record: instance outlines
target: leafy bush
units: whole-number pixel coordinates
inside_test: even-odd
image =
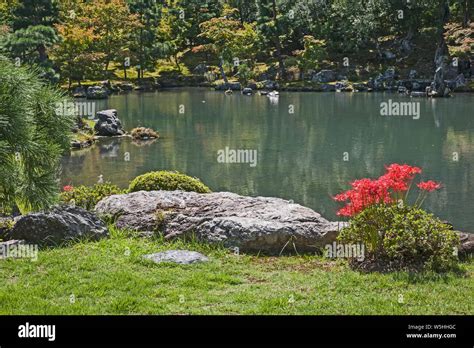
[[[418,183],[419,194],[412,207],[408,203],[408,193],[416,175],[422,172],[421,168],[406,165],[392,164],[386,168],[386,173],[375,180],[364,178],[351,183],[352,189],[335,196],[334,199],[347,204],[338,211],[338,215],[351,217],[350,225],[342,230],[339,236],[339,241],[348,244],[355,244],[362,243],[365,247],[367,254],[363,261],[350,260],[352,265],[373,268],[381,270],[403,269],[445,271],[456,268],[457,260],[456,249],[459,245],[459,238],[455,232],[451,231],[449,226],[443,223],[437,218],[419,208],[430,192],[440,189],[442,184],[430,180]]]
[[[177,172],[167,171],[158,171],[156,172],[151,172],[137,177],[130,183],[129,192],[135,192],[143,190],[145,191],[162,190],[166,190],[171,191],[175,190],[190,191],[201,193],[207,193],[211,192],[209,188],[203,184],[200,180]]]
[[[60,195],[61,201],[67,204],[73,204],[79,207],[83,208],[87,210],[93,210],[96,204],[102,199],[115,194],[120,194],[125,192],[117,186],[107,182],[102,184],[97,184],[91,187],[85,186],[76,186],[78,187],[66,186],[65,185],[64,190]]]
[[[350,225],[342,230],[338,238],[341,243],[352,244],[364,243],[366,251],[364,263],[383,269],[388,266],[392,269],[397,269],[445,271],[455,269],[458,260],[456,250],[459,244],[459,237],[450,227],[434,216],[419,208],[395,205],[381,205],[370,206],[351,220]],[[353,265],[357,265],[357,261],[353,260]]]

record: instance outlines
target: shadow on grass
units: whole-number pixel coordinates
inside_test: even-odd
[[[449,272],[443,273],[438,273],[430,271],[420,272],[395,272],[390,274],[394,280],[404,281],[410,284],[422,284],[432,282],[437,282],[441,281],[447,283],[454,278],[461,278],[468,277],[468,272],[463,268],[461,264],[458,268]]]

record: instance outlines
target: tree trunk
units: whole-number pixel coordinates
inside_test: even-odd
[[[220,57],[219,68],[221,75],[226,85],[227,84],[229,83],[223,67],[223,59],[224,58]]]
[[[179,64],[179,60],[177,56],[177,54],[176,54],[173,56],[174,60],[174,61],[177,67],[179,72],[181,72],[181,68]]]
[[[277,59],[279,63],[280,77],[283,81],[286,77],[286,70],[284,64],[284,62],[282,56],[282,48],[279,36],[279,29],[277,17],[277,9],[276,0],[273,0],[272,2],[273,16],[273,20],[276,32],[275,33],[274,41],[276,50]]]
[[[39,55],[39,59],[40,63],[41,63],[45,62],[48,58],[46,51],[46,47],[42,44],[41,44],[37,46],[37,50]]]
[[[107,73],[110,61],[108,58],[105,64],[105,68],[104,72],[106,75],[107,78]]]
[[[447,96],[447,89],[444,82],[445,78],[447,60],[449,59],[449,54],[447,46],[444,37],[444,25],[448,22],[450,13],[449,14],[449,9],[448,0],[447,0],[442,4],[441,14],[441,18],[438,29],[438,45],[435,54],[434,62],[435,64],[435,73],[432,85],[431,91],[433,96],[442,97]]]
[[[463,15],[463,20],[462,24],[463,28],[467,28],[469,23],[470,17],[470,3],[469,5],[470,0],[464,0],[463,3],[463,11],[464,17]]]

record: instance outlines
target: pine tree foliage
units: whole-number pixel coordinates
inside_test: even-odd
[[[38,76],[38,72],[26,67],[17,67],[5,58],[0,58],[0,210],[9,211],[16,206],[23,212],[42,209],[46,208],[55,202],[58,190],[59,159],[69,145],[70,130],[73,124],[72,116],[65,116],[58,112],[58,107],[64,100],[60,92],[46,85]]]

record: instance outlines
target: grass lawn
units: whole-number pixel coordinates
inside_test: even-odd
[[[37,261],[18,259],[0,260],[0,314],[470,314],[474,314],[474,302],[472,302],[474,262],[462,263],[465,275],[451,274],[440,276],[430,274],[411,276],[407,273],[381,274],[362,274],[350,270],[344,261],[333,261],[316,256],[296,256],[272,257],[236,255],[228,250],[194,243],[175,242],[169,243],[159,239],[140,239],[114,230],[110,239],[97,242],[81,243],[65,247],[40,251]],[[186,265],[156,264],[141,258],[143,254],[182,248],[199,251],[209,256],[211,261],[205,264]]]

